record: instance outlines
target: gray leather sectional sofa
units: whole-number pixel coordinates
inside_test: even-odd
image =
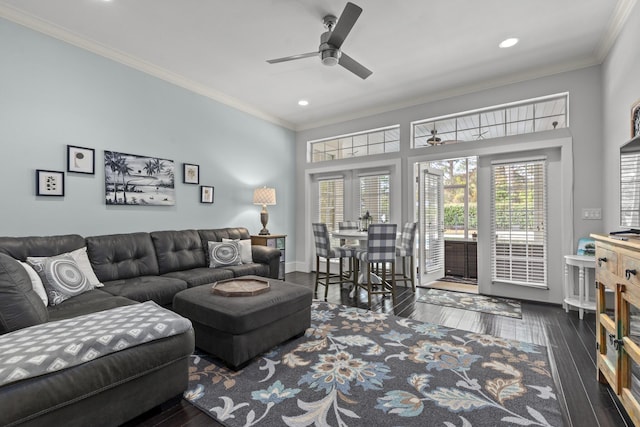
[[[226,239],[250,239],[249,231],[243,227],[201,230],[164,231],[83,237],[79,235],[32,237],[0,237],[0,261],[0,336],[28,327],[38,328],[41,323],[71,318],[152,300],[160,306],[171,308],[174,295],[181,290],[239,276],[254,275],[278,278],[280,250],[263,246],[252,246],[253,263],[209,268],[208,242]],[[0,425],[42,425],[87,426],[118,425],[182,393],[187,387],[189,358],[194,348],[193,328],[180,334],[130,347],[70,368],[10,383],[0,386]],[[103,287],[90,290],[54,306],[46,306],[37,300],[28,277],[17,268],[17,260],[24,261],[30,256],[49,257],[72,251],[86,246],[92,268]]]

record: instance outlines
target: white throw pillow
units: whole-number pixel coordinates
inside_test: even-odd
[[[223,266],[229,266],[241,264],[240,252],[238,242],[233,241],[227,242],[216,242],[208,241],[208,249],[210,257],[210,263],[209,267],[213,268]]]
[[[49,303],[51,306],[56,305],[74,296],[79,295],[94,288],[89,282],[72,256],[68,253],[50,257],[28,257],[27,261],[37,273],[41,279],[47,293]]]
[[[40,298],[45,306],[49,305],[48,304],[48,299],[47,294],[42,281],[40,277],[32,267],[27,263],[21,261],[17,261],[21,264],[28,274],[32,284],[32,288]]]
[[[83,273],[87,278],[93,287],[101,287],[105,286],[99,281],[93,270],[87,254],[87,249],[88,248],[84,247],[73,251],[69,253],[74,259],[80,268]]]
[[[227,242],[234,241],[238,243],[240,252],[241,262],[244,264],[248,264],[253,263],[252,254],[251,240],[249,239],[237,240],[239,239],[229,239],[223,238],[222,241]]]

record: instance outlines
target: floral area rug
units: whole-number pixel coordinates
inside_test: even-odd
[[[322,302],[313,302],[311,326],[304,336],[290,341],[255,359],[241,371],[231,372],[213,359],[200,355],[192,355],[189,388],[184,394],[187,400],[226,426],[447,426],[562,426],[562,418],[553,383],[545,347],[443,327],[386,314]]]
[[[522,318],[521,303],[515,300],[504,298],[450,291],[435,289],[430,289],[418,297],[417,301],[432,304],[492,314],[516,318]]]

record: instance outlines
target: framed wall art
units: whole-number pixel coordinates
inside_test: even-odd
[[[36,172],[36,196],[64,196],[64,172],[60,171],[42,170],[38,169]]]
[[[631,112],[631,137],[633,138],[640,135],[640,100],[632,105]]]
[[[206,203],[210,204],[214,203],[214,187],[210,186],[200,186],[201,191],[200,192],[200,202],[202,203]]]
[[[183,163],[183,183],[190,184],[199,184],[199,165]]]
[[[105,200],[107,205],[168,206],[175,206],[175,190],[174,161],[155,157],[142,156],[110,151],[105,151],[104,161],[105,169]]]
[[[67,171],[70,172],[88,174],[95,174],[95,150],[90,148],[67,145]]]

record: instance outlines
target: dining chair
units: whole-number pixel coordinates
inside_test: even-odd
[[[380,294],[384,296],[391,294],[394,307],[396,302],[395,281],[396,242],[397,224],[371,224],[368,229],[367,249],[358,249],[355,256],[356,264],[356,270],[360,271],[363,276],[358,286],[367,290],[369,308],[371,308],[371,295]],[[374,289],[372,282],[372,277],[373,271],[378,264],[386,265],[390,265],[390,276],[385,268],[381,268],[380,289]],[[362,265],[367,266],[364,272],[362,268]]]
[[[411,283],[411,286],[414,293],[416,289],[415,284],[415,258],[414,254],[415,250],[415,238],[417,226],[417,222],[404,224],[399,243],[396,247],[396,257],[399,258],[401,265],[401,269],[396,278],[396,282]],[[407,264],[409,265],[407,269]]]
[[[343,221],[338,223],[338,229],[341,231],[358,231],[359,229],[357,221]],[[344,246],[353,248],[357,248],[359,245],[359,241],[355,240],[340,239],[340,246]],[[348,273],[346,274],[350,274],[353,270],[353,258],[350,258],[349,261]]]
[[[321,284],[325,286],[325,292],[324,299],[327,300],[329,284],[334,284],[351,283],[355,285],[358,277],[354,274],[352,279],[349,275],[345,275],[343,268],[343,261],[345,258],[352,259],[355,255],[355,249],[348,247],[331,247],[329,231],[325,223],[312,223],[316,252],[316,272],[314,294],[317,298],[318,285]],[[339,259],[339,274],[332,274],[330,271],[330,259]],[[320,259],[325,258],[326,268],[324,272],[320,272]]]

